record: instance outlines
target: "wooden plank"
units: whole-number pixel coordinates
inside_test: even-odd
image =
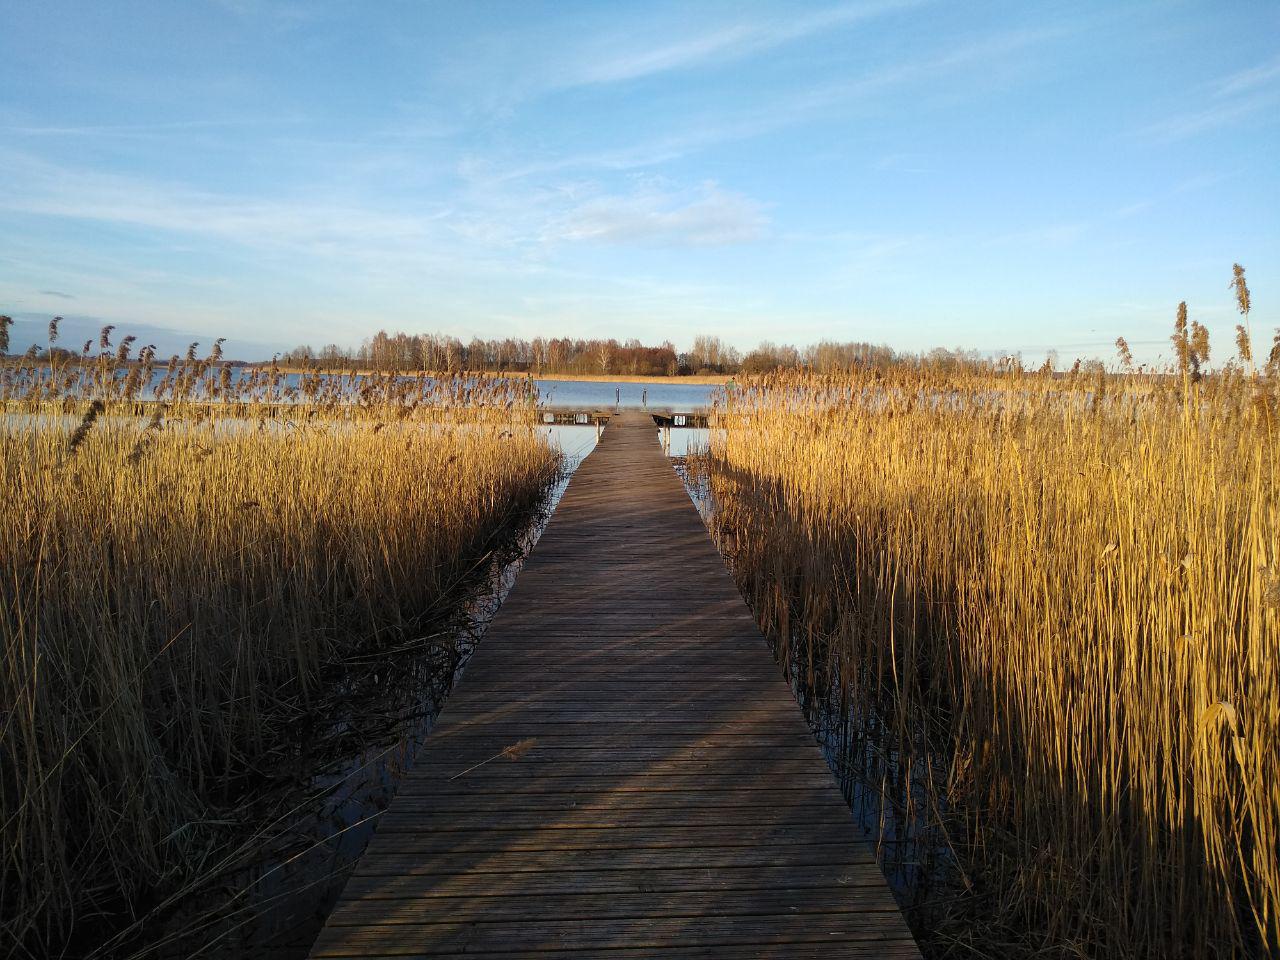
[[[547,810],[478,812],[462,819],[453,811],[398,805],[381,816],[378,829],[384,831],[448,833],[452,832],[517,830],[527,832],[538,830],[602,830],[616,828],[669,828],[672,821],[670,808],[628,809],[595,808],[587,810],[572,808],[561,817],[549,816]],[[849,817],[838,817],[825,805],[808,808],[762,809],[752,806],[698,808],[681,810],[680,824],[684,826],[752,827],[762,825],[826,824],[847,830]]]
[[[553,872],[560,870],[605,870],[680,869],[694,864],[725,868],[790,866],[848,868],[852,865],[864,866],[875,863],[869,852],[825,844],[796,844],[766,847],[698,847],[690,849],[648,849],[575,851],[570,855],[556,851],[497,852],[480,855],[468,853],[445,853],[429,857],[400,851],[401,838],[389,834],[384,836],[375,855],[362,857],[354,872],[360,875],[388,874],[447,874],[467,870],[478,873]]]
[[[467,948],[462,952],[446,952],[434,947],[428,952],[406,953],[371,952],[365,947],[356,954],[338,952],[325,954],[326,960],[360,960],[377,957],[395,957],[399,960],[444,960],[462,956],[470,960],[545,960],[549,956],[565,957],[574,960],[641,960],[656,955],[651,947],[610,947],[603,949],[559,949],[550,954],[533,950],[514,950],[509,948],[494,952]],[[670,946],[662,949],[660,956],[667,960],[833,960],[833,946],[826,943],[756,943],[747,945]],[[887,940],[837,943],[835,955],[846,960],[918,960],[919,952],[912,940]]]
[[[829,866],[804,867],[789,864],[780,868],[772,866],[619,870],[575,870],[514,873],[496,883],[492,875],[484,873],[365,875],[352,876],[344,892],[344,902],[369,899],[465,898],[538,895],[548,897],[572,894],[657,894],[752,890],[776,891],[835,888],[848,892],[852,902],[862,903],[868,896],[888,906],[893,900],[881,878],[866,870],[833,873]]]
[[[485,794],[471,793],[413,795],[406,792],[397,796],[393,810],[426,810],[457,813],[472,812],[479,815],[485,811],[550,811],[571,810],[589,814],[594,812],[648,810],[676,811],[668,814],[669,818],[683,811],[697,811],[703,809],[726,809],[767,805],[799,813],[810,804],[826,807],[830,799],[827,784],[815,788],[779,786],[766,789],[704,790],[586,794],[580,791],[531,793],[500,790]]]
[[[840,944],[851,942],[878,942],[903,939],[903,932],[886,933],[902,921],[897,914],[846,913],[761,915],[748,918],[707,916],[628,919],[567,918],[485,922],[454,920],[441,916],[436,922],[420,923],[409,922],[353,926],[327,925],[312,954],[321,957],[372,949],[382,956],[490,951],[516,948],[531,952],[556,952],[624,945],[656,950],[677,946],[742,946],[784,943],[824,943],[837,952]]]
[[[387,830],[385,836],[394,837],[399,854],[522,853],[526,852],[621,851],[677,850],[684,852],[696,849],[746,847],[754,849],[802,844],[822,844],[830,841],[817,838],[839,833],[830,822],[810,823],[787,822],[783,824],[735,825],[692,824],[675,827],[652,826],[564,829],[520,829],[508,830],[486,827],[468,831],[440,831],[432,829],[429,823],[409,828]]]
[[[375,898],[350,899],[334,912],[330,922],[343,927],[371,923],[426,922],[447,910],[449,917],[457,920],[498,921],[545,919],[547,911],[561,917],[610,919],[657,918],[676,916],[749,916],[772,913],[883,912],[895,909],[878,888],[811,887],[807,888],[723,890],[653,894],[649,892],[600,894],[596,892],[544,894],[537,897],[509,895],[505,890],[494,895],[459,897],[448,903],[437,903],[438,911],[392,907]]]
[[[768,760],[775,759],[811,759],[817,748],[805,743],[788,744],[785,740],[760,744],[754,743],[741,747],[730,744],[706,745],[689,745],[680,743],[664,748],[646,740],[638,743],[598,746],[544,740],[535,742],[521,759],[524,763],[535,762],[611,762],[616,760],[633,761],[697,762],[718,761],[728,749],[736,759]],[[473,762],[478,759],[494,756],[507,745],[491,738],[473,741],[450,751],[441,751],[434,754],[438,763],[446,764],[452,761]]]
[[[778,668],[681,484],[658,447],[651,419],[626,412],[613,418],[597,449],[583,461],[512,591],[473,657],[349,881],[313,950],[314,957],[477,957],[669,958],[918,957],[909,931]]]

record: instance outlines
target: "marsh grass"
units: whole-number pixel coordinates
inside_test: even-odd
[[[536,510],[561,471],[558,457],[529,426],[521,405],[532,400],[499,382],[464,376],[443,380],[379,376],[339,382],[308,374],[292,383],[269,372],[229,379],[215,357],[171,362],[156,402],[135,406],[151,372],[110,350],[109,331],[103,331],[101,355],[66,368],[13,361],[0,370],[0,399],[19,413],[0,427],[0,936],[3,954],[44,956],[65,948],[83,928],[130,920],[130,913],[225,861],[228,830],[276,774],[297,730],[314,718],[352,659],[402,656],[447,617],[461,584]]]
[[[698,476],[715,503],[709,521],[744,593],[790,669],[840,713],[857,767],[879,778],[869,786],[898,823],[924,824],[914,847],[884,852],[911,866],[931,850],[945,850],[948,868],[912,911],[916,926],[935,955],[1195,957],[1275,955],[1280,949],[1280,458],[1277,454],[1277,383],[1234,369],[1198,377],[1207,339],[1179,313],[1174,372],[1139,376],[940,372],[925,367],[834,377],[780,375],[750,382],[721,400]]]
[[[221,340],[216,340],[207,356],[198,358],[198,344],[192,344],[184,355],[161,360],[151,344],[134,351],[136,337],[128,336],[112,347],[113,326],[103,327],[97,344],[86,342],[78,356],[60,352],[41,358],[34,347],[21,357],[7,357],[7,326],[0,322],[0,410],[29,413],[81,413],[85,401],[98,401],[102,413],[130,416],[151,416],[151,403],[161,402],[173,418],[234,416],[297,422],[314,419],[377,420],[389,417],[396,421],[495,423],[528,419],[538,400],[534,382],[480,373],[438,375],[377,371],[334,373],[318,369],[283,368],[277,363],[253,367],[230,365],[222,359]]]

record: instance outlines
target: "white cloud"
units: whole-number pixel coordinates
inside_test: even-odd
[[[165,137],[202,131],[241,127],[280,127],[304,122],[300,117],[273,117],[269,118],[193,119],[163,122],[131,124],[52,125],[28,124],[24,125],[16,124],[0,128],[12,135],[30,137],[80,137],[96,139],[111,137]]]
[[[692,38],[640,48],[598,48],[563,79],[566,85],[609,83],[630,80],[671,71],[737,60],[783,46],[826,31],[847,27],[857,23],[919,5],[927,0],[884,0],[880,2],[849,3],[810,12],[784,20],[775,19],[726,25]]]
[[[0,209],[51,216],[127,224],[170,232],[204,235],[252,247],[281,247],[313,253],[340,252],[358,244],[401,245],[423,237],[427,219],[398,213],[386,213],[343,203],[255,199],[214,194],[163,183],[58,166],[22,154],[0,153],[0,167],[7,175],[0,179]]]
[[[1221,79],[1214,84],[1216,97],[1231,96],[1280,81],[1280,56],[1272,60],[1254,67],[1231,75]]]
[[[660,246],[713,246],[752,241],[762,235],[768,221],[759,203],[709,182],[688,190],[650,179],[639,181],[632,191],[610,193],[591,181],[567,181],[553,187],[504,191],[486,189],[396,211],[333,197],[267,198],[205,192],[174,184],[64,167],[23,154],[0,151],[0,210],[125,225],[160,234],[190,236],[247,249],[326,262],[335,261],[370,276],[393,277],[409,268],[450,274],[545,269],[558,244],[565,242]]]
[[[1248,69],[1221,78],[1211,84],[1212,95],[1208,104],[1198,109],[1176,115],[1142,128],[1138,134],[1158,142],[1173,142],[1239,123],[1260,114],[1275,116],[1280,105],[1280,57]]]
[[[800,124],[820,121],[862,105],[883,103],[886,93],[901,88],[938,89],[953,94],[957,88],[957,75],[968,69],[973,75],[979,67],[987,70],[996,62],[1064,34],[1061,28],[1006,31],[958,43],[938,53],[880,65],[851,80],[824,84],[799,92],[760,99],[745,113],[687,120],[682,130],[629,145],[534,159],[523,158],[518,164],[506,165],[490,157],[469,156],[460,165],[457,173],[477,186],[493,187],[506,182],[575,170],[627,171],[657,166],[724,143],[749,140]],[[901,154],[885,158],[882,169],[897,161],[902,172],[927,173],[923,166],[905,166],[912,154]]]
[[[660,190],[645,189],[630,195],[607,195],[594,198],[574,207],[555,228],[555,237],[562,240],[622,244],[690,246],[712,246],[748,242],[762,237],[767,220],[759,204],[743,196],[722,190],[715,183],[707,182],[693,197],[674,195]]]
[[[1158,142],[1167,143],[1185,139],[1220,128],[1236,124],[1265,111],[1275,112],[1273,108],[1280,106],[1280,93],[1264,93],[1251,96],[1233,103],[1219,103],[1200,110],[1180,114],[1142,128],[1139,133],[1147,138]]]
[[[557,22],[522,35],[489,36],[458,51],[437,67],[435,77],[454,87],[458,101],[482,112],[505,115],[521,104],[551,93],[626,82],[740,61],[828,32],[842,29],[937,0],[862,0],[801,12],[794,6],[779,14],[734,20],[721,19],[690,28],[689,21],[697,16],[698,7],[691,7],[676,18],[658,21],[650,12],[642,11],[624,20],[610,7],[597,8],[611,25],[603,30],[575,21],[570,31]],[[585,29],[589,34],[581,39],[566,39]]]

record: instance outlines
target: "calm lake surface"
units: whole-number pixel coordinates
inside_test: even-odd
[[[711,396],[720,387],[705,384],[566,381],[536,380],[541,402],[549,406],[603,409],[618,406],[631,409],[670,410],[674,412],[695,412],[711,406]]]
[[[542,405],[598,410],[615,408],[666,410],[677,412],[698,412],[710,406],[712,394],[721,388],[712,384],[609,382],[534,379]],[[162,366],[154,371],[150,380],[139,392],[140,399],[153,399],[156,388],[166,376]],[[300,374],[285,374],[281,379],[282,388],[298,388],[301,381]],[[233,384],[253,372],[245,368],[231,368]],[[122,378],[127,376],[127,370],[120,370],[117,375]]]
[[[568,470],[574,470],[582,459],[594,449],[598,439],[596,427],[590,426],[557,425],[539,428],[552,446],[558,448],[566,457]],[[690,451],[702,450],[708,442],[709,432],[707,428],[672,428],[664,432],[655,428],[655,435],[671,458],[686,457]]]

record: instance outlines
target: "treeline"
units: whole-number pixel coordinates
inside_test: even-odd
[[[905,359],[886,346],[867,343],[824,341],[802,348],[765,341],[745,354],[716,336],[697,335],[688,351],[678,351],[670,341],[650,347],[635,339],[534,338],[472,339],[468,342],[440,334],[377,333],[352,351],[331,343],[318,349],[303,345],[280,356],[281,363],[335,369],[512,371],[545,374],[678,376],[700,374],[762,373],[780,368],[805,368],[827,373],[851,368],[885,367]],[[976,353],[940,350],[932,353],[958,359],[977,359]]]
[[[745,354],[716,336],[697,335],[688,351],[679,352],[669,340],[658,346],[646,346],[636,339],[518,338],[462,340],[441,334],[411,334],[380,331],[352,351],[332,343],[317,349],[305,344],[276,356],[273,362],[324,370],[527,372],[533,374],[668,376],[754,374],[783,369],[804,369],[824,373],[902,365],[927,366],[935,370],[1000,369],[1008,363],[1021,367],[1016,357],[993,360],[976,350],[936,348],[923,354],[897,352],[880,343],[822,341],[802,348],[765,341]],[[60,316],[50,322],[48,346],[31,345],[21,358],[8,358],[10,317],[0,315],[0,362],[20,360],[69,367],[97,357],[92,338],[78,352],[55,345]],[[154,345],[133,350],[138,337],[125,336],[114,350],[116,363],[132,363],[157,354]],[[223,366],[251,365],[243,359],[222,359],[222,338],[213,343],[206,361]],[[98,349],[105,350],[114,325],[107,325],[101,333]],[[192,342],[186,350],[187,361],[193,361],[202,344]]]

